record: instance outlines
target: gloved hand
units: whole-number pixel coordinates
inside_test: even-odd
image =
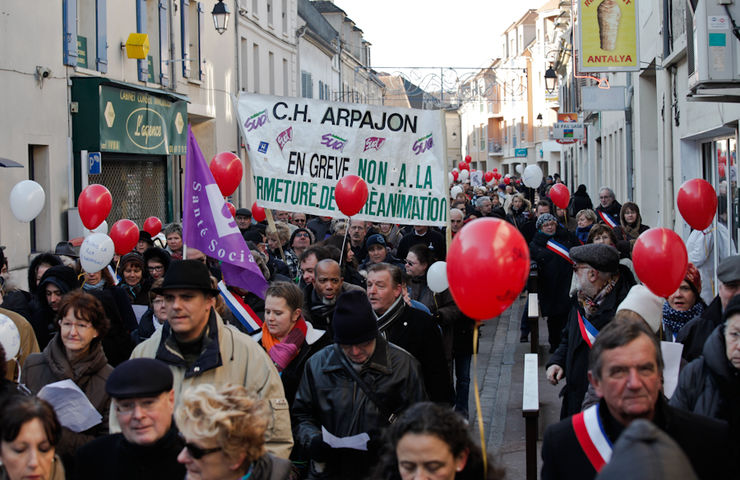
[[[312,438],[309,448],[309,453],[311,460],[318,462],[323,462],[327,461],[330,456],[332,452],[332,448],[328,444],[324,442],[320,435]]]

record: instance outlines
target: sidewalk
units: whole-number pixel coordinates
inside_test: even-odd
[[[493,452],[506,469],[507,479],[524,479],[526,470],[525,457],[525,423],[521,412],[522,398],[523,364],[524,354],[530,352],[530,343],[519,343],[521,314],[527,300],[520,298],[498,318],[484,323],[481,330],[477,369],[487,451]],[[538,441],[538,473],[541,467],[540,448],[545,427],[558,421],[561,401],[558,397],[561,385],[553,386],[546,381],[544,365],[548,359],[547,326],[545,321],[540,318],[539,377],[539,391],[540,407]],[[476,415],[474,391],[471,384],[470,407],[470,424],[473,437],[477,440],[480,436]]]

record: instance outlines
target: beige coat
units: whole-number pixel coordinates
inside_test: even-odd
[[[8,309],[0,308],[0,314],[4,314],[12,320],[19,332],[20,336],[20,348],[16,360],[8,359],[7,364],[6,379],[13,381],[18,381],[18,377],[20,369],[28,356],[33,353],[39,353],[40,349],[33,329],[31,324],[21,315]]]
[[[225,325],[220,316],[216,315],[219,348],[222,365],[185,378],[185,367],[170,364],[174,379],[175,400],[178,404],[181,391],[193,386],[206,383],[215,385],[234,384],[242,385],[262,399],[269,405],[270,419],[266,435],[266,449],[275,455],[284,458],[289,458],[293,443],[289,408],[278,372],[264,349],[249,336],[240,332],[233,326]],[[154,333],[152,337],[137,346],[132,353],[132,358],[156,358],[164,328]],[[120,430],[111,404],[110,424],[112,433]],[[179,352],[172,349],[169,343],[165,344],[170,353],[180,356]]]

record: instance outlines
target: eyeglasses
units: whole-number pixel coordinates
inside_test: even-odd
[[[309,234],[305,232],[300,232],[296,234],[296,237],[301,237],[310,238]]]
[[[72,329],[73,326],[79,331],[85,331],[93,326],[88,322],[77,322],[61,321],[60,324],[61,329],[68,330]]]
[[[164,266],[160,265],[158,266],[148,266],[148,271],[153,272],[160,272],[164,270]]]
[[[186,442],[184,446],[187,450],[189,455],[194,459],[198,460],[206,455],[217,452],[222,450],[222,447],[204,448],[200,447],[192,443]],[[184,436],[180,433],[180,439],[185,440]]]
[[[408,260],[404,260],[404,263],[410,266],[414,266],[416,264],[413,262]]]
[[[158,397],[151,397],[153,398],[129,399],[116,400],[115,403],[117,412],[125,415],[129,415],[133,413],[137,405],[145,412],[150,413],[154,411],[158,402]]]

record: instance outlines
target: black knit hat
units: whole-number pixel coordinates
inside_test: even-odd
[[[332,323],[334,335],[334,342],[343,345],[356,345],[374,339],[378,333],[377,320],[365,292],[361,290],[351,290],[340,295],[337,300]]]
[[[72,290],[76,289],[79,285],[77,280],[77,276],[72,268],[62,265],[54,266],[46,270],[39,283],[38,287],[41,292],[45,292],[43,287],[48,284],[53,284],[64,294]]]
[[[169,392],[173,386],[173,375],[169,367],[161,361],[149,358],[135,358],[123,362],[112,371],[106,382],[106,392],[112,397],[118,399],[149,397],[154,397],[164,392]]]

